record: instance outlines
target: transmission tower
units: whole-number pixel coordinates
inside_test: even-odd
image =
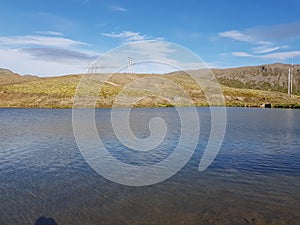
[[[292,90],[293,92],[292,87],[293,83],[292,85],[293,75],[293,60],[291,64],[291,65],[288,71],[288,94],[291,98],[292,94]]]
[[[133,74],[134,73],[133,70],[133,64],[134,66],[133,58],[129,57],[128,58],[128,72],[129,74]]]

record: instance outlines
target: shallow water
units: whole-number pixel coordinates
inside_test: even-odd
[[[208,108],[198,108],[201,125],[200,139],[192,158],[184,168],[175,175],[162,183],[144,187],[131,187],[114,183],[97,174],[84,160],[76,144],[72,128],[72,111],[68,109],[0,109],[0,225],[34,224],[41,217],[52,218],[57,225],[80,224],[90,225],[103,224],[297,224],[300,220],[299,212],[300,208],[300,110],[228,108],[227,128],[225,138],[219,154],[211,166],[204,172],[198,172],[198,165],[208,140],[210,128],[210,112]],[[123,162],[135,165],[151,165],[167,157],[177,143],[180,131],[179,118],[174,108],[151,108],[149,109],[134,109],[131,116],[131,125],[134,133],[141,138],[149,136],[148,123],[153,116],[160,116],[166,121],[168,128],[166,138],[154,153],[138,153],[130,151],[116,139],[109,121],[110,109],[96,109],[96,118],[98,133],[113,156]]]

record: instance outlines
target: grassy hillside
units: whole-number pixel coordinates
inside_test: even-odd
[[[148,96],[140,100],[132,105],[138,107],[171,106],[174,97],[179,97],[184,101],[186,97],[181,92],[178,87],[183,88],[187,94],[197,106],[203,106],[208,105],[206,98],[195,82],[183,73],[176,73],[174,74],[157,75],[143,74],[114,74],[104,85],[100,92],[97,100],[96,107],[111,107],[117,95],[121,93],[125,86],[131,84],[135,81],[139,80],[136,86],[127,88],[125,94],[125,102],[129,102],[137,98],[146,94]],[[18,82],[8,82],[0,84],[0,107],[36,107],[59,108],[69,108],[73,106],[73,98],[82,75],[70,75],[50,78],[42,78],[32,77],[24,79],[18,77]],[[272,90],[266,91],[251,89],[246,86],[243,88],[236,88],[232,83],[227,86],[223,85],[222,88],[227,106],[249,106],[258,107],[262,104],[270,103],[275,107],[300,107],[300,96],[295,95],[290,98],[287,94]],[[99,90],[97,84],[98,81],[87,84],[89,91],[98,94]],[[223,75],[228,82],[233,76],[225,76],[224,72],[216,74],[219,80]],[[157,82],[148,83],[147,78],[157,79]],[[160,90],[165,90],[163,96]],[[16,77],[12,73],[11,76]],[[182,105],[186,104],[183,101]]]

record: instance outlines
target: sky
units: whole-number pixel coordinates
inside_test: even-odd
[[[155,50],[159,61],[170,56],[170,48],[175,44],[190,51],[200,57],[209,68],[224,68],[267,64],[276,62],[285,63],[300,63],[300,0],[275,1],[271,0],[217,0],[213,1],[189,0],[182,1],[178,0],[112,0],[25,0],[0,0],[0,68],[6,68],[21,74],[29,74],[43,76],[51,76],[85,72],[90,64],[113,49],[117,49],[121,46],[128,45],[136,42],[147,41],[144,46],[151,53]],[[146,50],[141,48],[140,52]]]

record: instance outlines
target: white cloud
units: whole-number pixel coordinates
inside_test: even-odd
[[[275,43],[268,41],[257,41],[256,44],[261,45],[272,45]]]
[[[49,35],[58,36],[62,36],[64,35],[60,32],[52,31],[39,31],[35,32],[36,34],[43,35]]]
[[[96,58],[97,53],[81,49],[81,47],[85,47],[89,44],[60,36],[60,33],[49,31],[38,32],[49,35],[36,35],[14,36],[0,36],[0,67],[8,68],[18,73],[25,74],[30,74],[44,76],[55,75],[84,72],[84,68]]]
[[[141,35],[141,34],[137,32],[128,31],[124,31],[120,33],[102,33],[102,35],[107,37],[116,38],[124,40],[124,42],[128,42],[141,41],[145,40],[148,38],[144,35]]]
[[[281,47],[277,46],[269,48],[268,48],[264,46],[260,46],[262,47],[257,47],[253,48],[253,52],[257,54],[261,54],[268,53],[281,49]]]
[[[113,33],[115,32],[109,33],[102,33],[101,35],[112,38],[114,38],[122,40],[122,42],[126,44],[128,43],[140,41],[162,41],[165,39],[161,37],[156,38],[146,35],[144,35],[138,32],[128,31],[123,31],[119,33]]]
[[[25,51],[21,51],[20,49],[0,49],[0,57],[1,67],[10,69],[17,73],[24,74],[28,74],[42,76],[53,76],[67,74],[82,73],[86,72],[86,70],[88,63],[84,61],[76,61],[76,63],[70,63],[62,62],[59,60],[40,60],[33,56],[29,53]]]
[[[236,30],[230,30],[232,31],[227,31],[219,33],[219,36],[224,38],[228,38],[239,41],[248,42],[253,42],[254,40],[254,38],[249,35],[248,35]]]
[[[133,58],[134,64],[134,72],[141,73],[164,73],[182,70],[187,71],[185,70],[200,69],[207,68],[206,64],[201,61],[196,55],[177,45],[163,41],[151,40],[149,41],[133,42],[121,46],[106,54],[102,55],[99,59],[94,62],[92,66],[100,70],[105,73],[123,72],[127,72],[128,61],[128,57]]]
[[[27,35],[23,36],[0,36],[0,45],[6,46],[27,45],[45,46],[52,47],[59,47],[64,48],[76,46],[81,45],[87,45],[89,44],[83,42],[77,41],[63,37],[44,36],[40,35]]]
[[[267,54],[259,56],[256,57],[267,59],[268,59],[285,60],[294,58],[295,57],[299,57],[300,55],[300,51],[291,51],[287,52],[279,52]]]
[[[292,24],[278,25],[266,27],[258,27],[247,29],[242,31],[234,30],[227,31],[219,33],[218,35],[223,38],[227,38],[241,42],[245,42],[249,44],[249,51],[237,51],[230,53],[234,56],[241,57],[251,57],[264,59],[268,59],[285,60],[289,58],[298,57],[299,55],[299,51],[289,51],[285,52],[281,51],[284,49],[291,48],[289,46],[280,44],[280,40],[287,40],[293,38],[300,38],[300,34],[299,29],[295,29],[300,27],[300,23],[296,23]]]
[[[241,57],[249,57],[254,56],[250,54],[245,52],[232,52],[233,57],[234,56]]]
[[[255,47],[252,48],[253,52],[254,53],[258,54],[259,53],[266,53],[274,51],[281,49],[281,47],[280,46],[276,46],[276,44],[270,41],[263,40],[259,40],[254,33],[247,33],[247,31],[243,31],[231,30],[232,31],[227,31],[219,33],[219,36],[223,38],[228,38],[230,39],[248,43],[255,46]]]
[[[288,52],[278,52],[265,54],[253,55],[255,54],[250,54],[246,52],[232,52],[233,57],[234,56],[241,57],[250,57],[264,59],[279,60],[283,61],[289,59],[295,58],[300,56],[300,51],[290,51]]]
[[[110,8],[112,11],[121,12],[127,12],[127,9],[123,7],[114,5],[111,5]]]

